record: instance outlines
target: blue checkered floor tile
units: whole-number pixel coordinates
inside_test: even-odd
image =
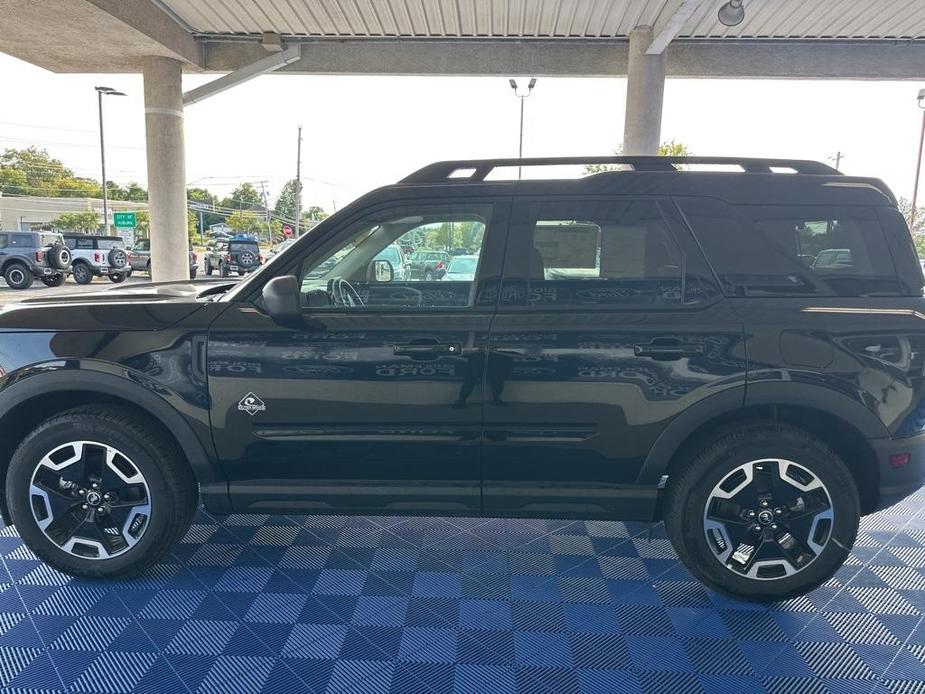
[[[864,520],[853,556],[831,581],[805,597],[768,607],[737,601],[706,590],[680,565],[661,528],[623,522],[387,517],[210,516],[200,512],[184,541],[144,578],[110,583],[71,579],[39,563],[10,528],[0,530],[0,689],[11,692],[270,692],[459,694],[524,693],[551,694],[625,692],[807,692],[925,692],[925,492]]]

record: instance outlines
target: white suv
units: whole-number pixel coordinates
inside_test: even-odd
[[[124,281],[132,272],[128,254],[124,246],[124,241],[119,236],[99,236],[83,234],[64,234],[65,243],[72,251],[72,273],[75,281],[79,284],[89,284],[94,277],[107,276],[114,284]]]

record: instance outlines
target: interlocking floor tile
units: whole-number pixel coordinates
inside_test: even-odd
[[[846,566],[812,594],[777,604],[753,604],[709,591],[681,566],[661,526],[611,521],[464,518],[235,515],[218,519],[201,512],[175,551],[142,577],[110,583],[72,579],[39,562],[21,543],[13,529],[0,527],[0,692],[283,692],[389,694],[590,694],[652,692],[925,694],[925,492],[894,507],[862,521],[858,542]]]

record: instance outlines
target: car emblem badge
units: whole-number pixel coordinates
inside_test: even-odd
[[[259,412],[266,410],[266,405],[259,397],[252,392],[250,392],[239,401],[237,410],[247,413],[252,416]]]

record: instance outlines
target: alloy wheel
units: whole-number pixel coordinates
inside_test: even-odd
[[[39,461],[30,481],[30,508],[38,527],[49,540],[69,554],[85,559],[109,559],[128,551],[140,540],[149,524],[151,509],[151,499],[148,484],[138,467],[123,453],[111,445],[90,441],[74,441],[56,447]]]
[[[726,474],[712,490],[706,503],[703,520],[707,544],[715,558],[733,573],[753,579],[770,580],[791,576],[803,570],[821,554],[831,539],[835,511],[828,490],[820,478],[806,468],[791,461],[776,459],[764,459],[745,463]]]

